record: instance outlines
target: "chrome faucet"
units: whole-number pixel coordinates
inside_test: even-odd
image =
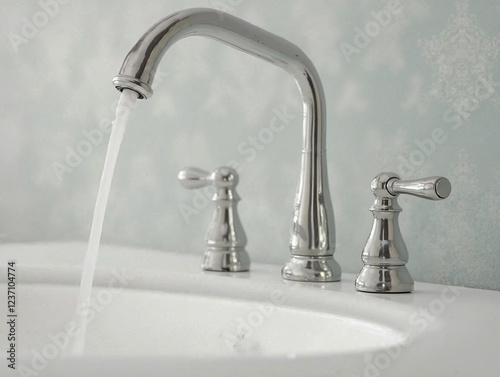
[[[156,70],[163,55],[174,43],[187,36],[203,36],[211,38],[262,59],[286,70],[296,82],[303,100],[303,142],[300,174],[293,211],[290,244],[291,257],[282,270],[283,278],[290,280],[324,282],[340,280],[341,270],[333,255],[335,242],[333,209],[329,192],[326,163],[326,113],[323,89],[317,71],[310,60],[300,48],[284,39],[236,17],[212,9],[194,8],[173,13],[152,26],[139,40],[125,58],[119,73],[112,81],[118,90],[131,89],[138,93],[138,97],[144,99],[151,97],[153,93],[152,86]]]

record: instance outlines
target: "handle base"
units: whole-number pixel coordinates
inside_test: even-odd
[[[356,280],[355,286],[358,291],[373,293],[409,293],[413,291],[414,287],[414,282],[408,270],[405,266],[377,266],[365,265],[360,272]]]
[[[250,256],[244,248],[237,248],[225,250],[211,248],[207,248],[204,253],[204,257],[202,266],[203,270],[208,271],[231,272],[240,272],[249,271],[250,267]]]
[[[319,257],[303,256],[293,255],[282,269],[282,277],[287,280],[307,282],[333,282],[340,281],[341,277],[341,269],[338,263],[333,258],[333,256],[323,256]]]

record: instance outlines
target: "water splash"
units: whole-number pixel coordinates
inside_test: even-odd
[[[75,355],[79,355],[83,354],[85,342],[91,293],[102,231],[105,213],[107,205],[111,184],[116,163],[121,143],[123,139],[128,119],[132,109],[134,108],[137,98],[137,93],[133,91],[125,89],[122,93],[116,109],[116,113],[109,142],[95,207],[89,240],[83,264],[83,269],[78,299],[75,313],[73,320],[78,330],[76,336],[69,346],[69,353]]]

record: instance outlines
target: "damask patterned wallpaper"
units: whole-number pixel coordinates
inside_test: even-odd
[[[372,225],[370,180],[381,171],[394,171],[406,179],[442,174],[451,180],[454,190],[446,201],[434,202],[401,196],[400,226],[410,253],[409,269],[416,280],[500,290],[500,126],[500,22],[499,1],[361,0],[198,0],[144,1],[42,0],[35,2],[7,0],[1,3],[0,71],[3,80],[0,187],[0,237],[2,242],[87,240],[112,118],[119,95],[110,83],[131,46],[158,19],[182,8],[204,6],[233,14],[285,38],[301,47],[316,65],[325,89],[328,119],[328,170],[336,224],[336,257],[345,272],[358,272],[361,267],[360,254]],[[202,254],[204,234],[212,213],[211,191],[185,191],[176,182],[177,171],[189,165],[211,170],[226,163],[237,167],[240,175],[240,215],[249,240],[248,249],[254,262],[284,263],[287,259],[290,219],[298,177],[302,131],[300,96],[291,78],[278,68],[205,38],[186,38],[167,52],[159,68],[151,100],[139,102],[128,126],[115,175],[103,235],[104,242],[156,248]]]
[[[445,118],[460,124],[468,120],[472,113],[478,109],[482,101],[490,101],[500,111],[500,98],[495,90],[498,85],[493,79],[492,69],[496,61],[500,56],[500,35],[490,36],[480,27],[476,15],[469,12],[469,2],[465,0],[458,0],[455,4],[456,9],[450,16],[443,31],[428,38],[423,38],[419,40],[418,44],[426,60],[434,69],[432,84],[424,93],[424,98],[429,102],[435,99],[446,103],[449,107]]]

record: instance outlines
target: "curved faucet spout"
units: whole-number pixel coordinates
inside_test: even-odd
[[[326,166],[325,133],[326,116],[323,90],[319,76],[313,64],[300,48],[284,39],[234,16],[211,9],[195,8],[174,13],[161,20],[146,32],[127,55],[118,75],[112,80],[118,90],[131,89],[137,92],[140,98],[146,99],[153,95],[152,85],[157,67],[163,55],[174,43],[187,36],[205,36],[219,41],[278,66],[289,72],[295,81],[301,94],[303,102],[303,146],[300,176],[293,213],[290,246],[292,257],[282,270],[284,279],[304,281],[336,281],[340,279],[340,266],[333,260],[334,230],[333,209],[329,192]]]

